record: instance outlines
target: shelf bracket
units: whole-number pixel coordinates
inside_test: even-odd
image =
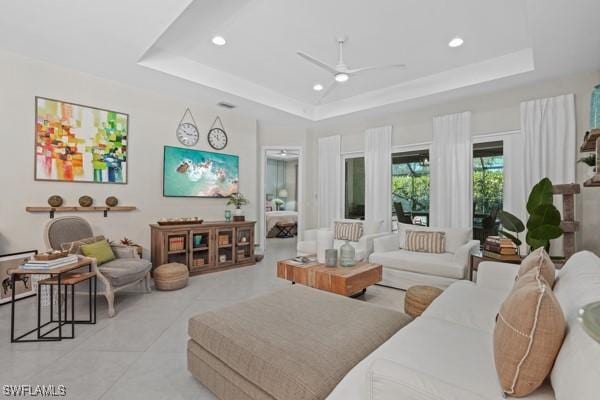
[[[108,216],[108,214],[109,208],[107,208],[103,210],[103,214],[106,219]]]
[[[53,208],[49,210],[49,217],[50,219],[54,219],[55,213],[55,209]]]

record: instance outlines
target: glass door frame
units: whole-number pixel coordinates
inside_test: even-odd
[[[345,219],[346,211],[346,172],[345,168],[346,164],[346,160],[350,159],[361,158],[365,158],[365,151],[353,151],[351,152],[346,152],[341,154],[341,185],[340,189],[341,197],[340,195],[341,207],[341,214]],[[366,174],[365,176],[365,184],[366,182]],[[365,188],[366,191],[366,185]]]

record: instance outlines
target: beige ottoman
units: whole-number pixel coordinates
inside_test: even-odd
[[[417,285],[409,288],[406,293],[405,300],[405,313],[415,318],[421,315],[426,309],[443,291],[443,290],[436,287],[421,285]]]
[[[186,265],[178,263],[171,263],[158,266],[153,273],[153,277],[156,289],[165,291],[181,289],[187,285],[189,276],[189,272]]]

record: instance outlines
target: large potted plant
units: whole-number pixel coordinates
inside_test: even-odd
[[[242,212],[241,206],[249,204],[249,202],[244,196],[244,195],[238,192],[233,194],[228,200],[227,205],[235,205],[234,216],[234,220],[243,221],[244,219],[243,210]]]
[[[528,245],[530,250],[534,250],[540,247],[544,247],[548,252],[550,247],[550,241],[559,237],[564,233],[560,227],[561,217],[559,210],[553,204],[553,185],[549,178],[544,178],[532,188],[526,206],[529,217],[525,225],[519,218],[508,212],[503,210],[499,212],[499,218],[503,228],[500,232],[500,234],[512,240],[518,248],[522,243],[518,235],[527,230],[525,241]]]

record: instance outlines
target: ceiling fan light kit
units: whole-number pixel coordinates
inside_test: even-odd
[[[334,66],[330,65],[304,52],[298,51],[297,54],[309,62],[327,71],[333,76],[334,80],[321,95],[321,100],[327,96],[335,87],[337,83],[343,83],[348,81],[352,75],[373,70],[393,68],[406,68],[406,64],[376,65],[352,69],[343,61],[343,47],[348,38],[340,38],[336,39],[338,46],[338,63]],[[324,86],[317,84],[312,87],[316,91],[321,91]]]

